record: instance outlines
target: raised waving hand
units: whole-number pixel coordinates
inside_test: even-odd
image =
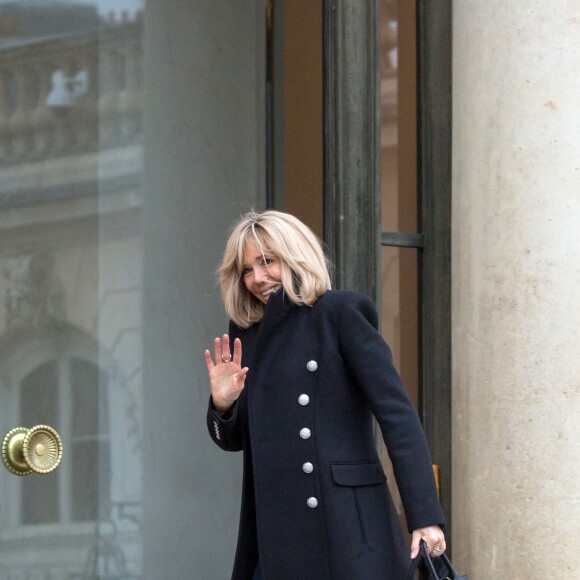
[[[214,338],[214,351],[215,365],[209,350],[205,350],[205,359],[208,370],[212,397],[215,408],[222,413],[228,410],[239,397],[244,387],[246,375],[249,369],[248,367],[241,368],[242,346],[240,339],[236,338],[234,342],[233,357],[231,353],[229,336],[225,333],[222,338]]]

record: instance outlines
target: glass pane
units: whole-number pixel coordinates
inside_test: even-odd
[[[273,35],[271,48],[273,104],[272,117],[272,154],[275,165],[274,206],[296,216],[307,224],[322,238],[323,234],[323,116],[323,0],[303,0],[281,1],[273,0]]]
[[[147,3],[147,33],[145,40],[145,130],[142,229],[143,268],[142,441],[143,568],[146,578],[191,578],[222,578],[230,578],[236,545],[241,487],[241,454],[224,453],[209,440],[205,418],[208,402],[208,384],[203,352],[216,336],[228,330],[215,275],[231,222],[250,207],[263,208],[265,201],[265,2],[170,2]],[[117,275],[132,267],[130,261],[123,261]],[[127,344],[131,335],[125,334],[119,346]],[[135,367],[127,363],[127,376]]]
[[[418,225],[417,200],[417,105],[416,92],[417,88],[416,51],[416,0],[381,0],[380,35],[380,72],[381,122],[381,169],[382,231],[416,233]]]
[[[108,443],[96,441],[75,442],[70,450],[71,460],[74,466],[72,482],[71,513],[72,520],[77,522],[88,521],[109,521],[111,516],[110,493],[110,451]]]
[[[59,420],[59,400],[57,370],[57,361],[50,361],[41,365],[25,377],[22,381],[20,389],[20,411],[22,425],[29,428],[37,424],[46,424],[50,425],[57,424]]]
[[[395,365],[399,372],[409,394],[416,408],[418,404],[419,386],[418,297],[418,276],[417,250],[408,248],[382,247],[382,269],[381,324],[382,334],[391,348]],[[406,529],[403,508],[386,448],[382,440],[380,444],[381,458],[388,479],[388,483],[399,515]]]
[[[105,373],[100,373],[98,367],[89,361],[73,357],[71,361],[71,398],[74,411],[72,415],[72,436],[76,437],[103,434],[108,434],[108,405],[107,388],[108,384]]]
[[[59,420],[58,410],[59,406],[57,366],[57,361],[52,360],[39,366],[22,380],[20,391],[21,425],[28,427],[38,424],[57,425]],[[60,520],[59,497],[59,482],[57,474],[52,474],[42,479],[34,477],[26,477],[22,483],[22,493],[20,499],[20,521],[24,524],[38,524],[56,522]]]
[[[381,0],[380,40],[381,100],[381,181],[382,231],[414,233],[418,232],[418,205],[417,123],[416,0]],[[392,349],[394,360],[413,403],[418,406],[419,371],[418,330],[418,272],[417,253],[416,249],[382,247],[382,271],[381,326],[383,334]],[[381,443],[382,460],[397,509],[406,529],[402,505],[392,472],[392,468],[385,445]]]
[[[0,360],[0,415],[3,425],[48,423],[60,433],[64,446],[63,462],[52,475],[17,478],[4,469],[0,475],[2,518],[0,537],[0,578],[50,578],[55,580],[97,578],[189,578],[228,578],[235,551],[241,484],[241,454],[225,454],[210,441],[205,423],[209,389],[202,350],[228,327],[214,276],[231,222],[245,210],[265,207],[265,1],[232,3],[120,0],[79,0],[75,2],[0,2],[0,293],[6,305],[0,314]]]
[[[382,266],[381,329],[385,339],[392,349],[395,364],[415,405],[418,405],[419,376],[418,299],[418,257],[416,249],[409,248],[383,247],[381,252]]]
[[[21,510],[21,524],[35,525],[49,523],[56,523],[60,521],[59,482],[58,474],[52,473],[41,478],[28,476],[22,481]]]

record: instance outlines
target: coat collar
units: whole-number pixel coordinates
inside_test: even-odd
[[[285,293],[283,288],[281,288],[271,295],[265,307],[264,312],[263,320],[271,316],[277,317],[288,313],[296,306]]]
[[[283,287],[276,292],[271,295],[265,307],[263,317],[259,324],[258,335],[256,347],[256,352],[258,352],[265,339],[277,330],[279,324],[298,306],[292,302],[284,292]]]

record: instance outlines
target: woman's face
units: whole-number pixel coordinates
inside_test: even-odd
[[[278,290],[281,286],[281,264],[279,259],[275,256],[266,252],[263,253],[256,245],[250,242],[246,245],[244,253],[242,275],[242,279],[248,291],[263,303],[267,303],[271,294]]]

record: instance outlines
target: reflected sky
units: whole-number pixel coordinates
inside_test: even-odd
[[[143,9],[144,5],[144,0],[76,0],[76,3],[92,5],[96,7],[100,15],[107,15],[111,12],[120,13],[123,11],[127,11],[129,15],[130,15],[139,10]]]
[[[133,15],[135,12],[144,8],[144,0],[0,0],[0,14],[2,5],[9,4],[21,6],[48,6],[52,4],[64,5],[73,5],[77,4],[94,6],[100,15],[107,16],[112,12],[119,14],[126,10],[129,15]]]
[[[141,0],[0,0],[0,48],[6,48],[22,45],[38,39],[42,39],[95,29],[104,23],[112,24],[135,20],[138,13],[143,11],[145,2]]]

